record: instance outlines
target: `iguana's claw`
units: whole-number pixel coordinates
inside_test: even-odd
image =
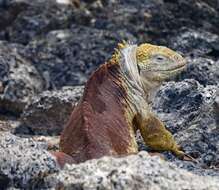
[[[185,153],[184,154],[182,160],[186,161],[190,161],[196,163],[197,165],[198,161],[196,159],[189,155]]]
[[[177,156],[182,160],[184,161],[188,161],[196,163],[198,163],[198,161],[194,158],[188,154],[187,154],[183,151],[178,149],[175,151],[174,152],[176,155]]]
[[[177,144],[176,148],[173,149],[173,153],[179,158],[184,161],[188,161],[196,163],[198,163],[198,161],[194,158],[188,154],[187,154],[184,152],[182,147],[178,145]]]

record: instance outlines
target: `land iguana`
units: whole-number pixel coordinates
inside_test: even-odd
[[[158,151],[170,151],[182,159],[188,157],[179,147],[175,141],[171,133],[166,129],[164,125],[151,110],[148,102],[150,95],[161,83],[182,71],[186,65],[185,59],[181,55],[166,47],[153,45],[146,43],[138,46],[133,44],[124,43],[120,43],[118,48],[109,61],[99,67],[92,75],[89,79],[85,87],[84,93],[78,104],[74,109],[71,115],[68,123],[62,133],[60,141],[60,150],[73,158],[75,163],[83,162],[89,159],[98,158],[107,155],[118,156],[130,154],[139,152],[135,137],[136,130],[139,130],[146,145],[152,149]]]

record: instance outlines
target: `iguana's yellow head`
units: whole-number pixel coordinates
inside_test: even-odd
[[[138,45],[136,52],[137,64],[139,71],[141,77],[146,78],[147,78],[147,80],[155,81],[159,81],[161,82],[173,76],[182,71],[185,67],[186,62],[184,58],[178,53],[166,47],[162,46],[151,45],[151,44],[146,43],[139,46]]]
[[[134,81],[139,84],[143,85],[144,90],[148,91],[152,88],[156,87],[162,82],[174,76],[180,72],[185,68],[186,62],[184,58],[178,53],[168,48],[163,46],[159,46],[146,43],[139,45],[139,46],[126,43],[127,42],[123,42],[118,44],[118,48],[112,58],[114,61],[120,63],[121,69],[126,75],[128,80]]]

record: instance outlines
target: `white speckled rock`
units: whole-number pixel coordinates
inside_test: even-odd
[[[59,170],[56,162],[53,156],[46,150],[47,146],[46,144],[34,142],[32,139],[22,138],[15,136],[9,133],[0,133],[0,153],[1,151],[0,158],[0,189],[5,189],[3,188],[10,187],[27,188],[34,188],[36,184],[40,184],[44,177]]]
[[[197,176],[179,168],[162,160],[158,157],[151,157],[145,152],[140,152],[139,154],[121,158],[117,158],[105,157],[101,159],[94,159],[78,165],[66,165],[64,169],[60,173],[48,176],[46,180],[48,188],[64,189],[97,190],[132,190],[136,189],[141,190],[186,190],[219,190],[219,179],[211,177],[205,177]]]

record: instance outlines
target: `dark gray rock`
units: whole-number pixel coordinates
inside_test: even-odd
[[[11,22],[4,22],[7,28],[4,28],[5,38],[10,41],[26,44],[34,38],[37,38],[46,34],[51,31],[59,29],[69,29],[72,23],[77,24],[78,27],[85,26],[92,28],[107,30],[112,32],[125,29],[131,34],[138,38],[140,42],[147,41],[155,43],[161,43],[168,44],[169,38],[178,33],[181,28],[185,27],[193,29],[199,28],[218,34],[218,21],[219,17],[218,4],[216,0],[207,1],[187,0],[189,1],[179,0],[174,1],[170,0],[146,0],[135,1],[131,0],[113,1],[80,1],[78,7],[70,6],[71,2],[78,2],[77,0],[66,3],[59,3],[63,1],[66,2],[69,0],[63,0],[55,1],[49,0],[45,1],[39,0],[30,1],[24,0],[15,0],[11,2],[9,0],[5,0],[0,4],[5,5],[12,10],[8,13],[13,18]],[[18,7],[25,7],[22,11],[18,12]],[[24,6],[20,6],[22,2]],[[2,14],[2,17],[7,14]]]
[[[18,53],[18,49],[22,49],[23,46],[15,44],[9,44],[5,42],[0,42],[0,82],[1,86],[0,95],[0,113],[4,113],[8,111],[13,112],[18,115],[23,109],[26,103],[29,101],[30,97],[42,91],[43,89],[43,82],[41,76],[35,68],[29,61],[25,59]]]
[[[37,96],[33,97],[29,104],[26,107],[21,117],[22,122],[21,127],[16,129],[16,133],[24,133],[24,131],[28,131],[30,134],[45,135],[59,135],[65,126],[73,109],[74,105],[78,102],[83,92],[83,86],[79,86],[77,87],[66,87],[56,91],[45,91]]]
[[[18,4],[12,4],[12,1],[10,0],[0,0],[0,34],[0,39],[7,39],[6,31],[5,31],[8,26],[10,26],[21,12],[26,9],[26,4],[22,2],[21,2]]]
[[[92,2],[86,1],[80,3],[79,8],[75,8],[69,4],[57,3],[58,2],[62,2],[62,0],[56,1],[49,0],[45,1],[40,0],[30,1],[25,0],[19,1],[16,0],[9,3],[8,7],[13,10],[19,10],[15,7],[21,7],[21,1],[24,5],[25,9],[15,14],[12,10],[13,21],[3,23],[9,23],[4,30],[3,38],[13,42],[18,42],[24,44],[28,44],[33,39],[37,39],[47,34],[51,31],[61,29],[69,29],[73,22],[79,28],[82,26],[88,26],[88,28],[106,30],[112,32],[125,29],[134,36],[141,42],[145,41],[150,42],[168,44],[170,38],[174,35],[178,35],[182,27],[192,28],[199,28],[218,34],[218,25],[219,13],[217,4],[219,3],[212,0],[207,2],[194,0],[185,1],[183,0],[172,1],[166,0],[151,0],[147,1],[143,0],[137,2],[132,0],[126,1],[96,1]],[[78,33],[79,35],[83,35],[83,33]],[[14,9],[10,8],[14,6]]]
[[[219,56],[219,39],[218,35],[208,32],[201,30],[196,30],[185,28],[184,28],[178,32],[175,36],[171,38],[168,44],[169,46],[170,47],[183,53],[187,55],[198,57],[196,56],[202,56],[204,55],[209,56],[214,58],[218,58]]]
[[[168,190],[217,190],[219,187],[219,180],[215,178],[197,176],[164,161],[157,157],[151,157],[145,152],[141,152],[138,154],[120,158],[103,157],[105,158],[91,160],[81,164],[75,165],[66,165],[64,169],[58,173],[47,177],[46,181],[47,187],[53,187],[59,189],[79,189],[94,190],[101,189],[124,190],[131,190],[136,189],[141,190],[145,189]]]
[[[4,22],[2,25],[2,29],[4,27],[4,23],[6,23],[5,29],[2,35],[1,34],[2,38],[7,40],[13,42],[24,44],[26,44],[31,40],[45,34],[50,31],[65,28],[69,26],[72,21],[73,17],[73,7],[67,4],[59,3],[55,1],[51,0],[44,1],[40,0],[29,1],[25,0],[15,0],[8,4],[6,11],[8,11],[8,17],[9,23]],[[22,11],[17,12],[19,7],[23,8]],[[12,17],[13,19],[9,18]]]
[[[81,84],[84,84],[88,77],[99,65],[104,63],[108,59],[119,41],[120,43],[122,39],[133,39],[135,42],[135,38],[124,30],[118,30],[114,32],[89,28],[85,27],[79,27],[73,24],[71,30],[62,30],[50,32],[47,36],[40,40],[35,40],[30,43],[26,48],[23,55],[29,58],[34,64],[39,71],[43,74],[45,81],[47,81],[48,87],[49,89],[59,88],[63,86],[69,86]]]
[[[86,7],[89,11],[90,16],[87,19],[86,25],[97,28],[101,29],[105,29],[113,31],[120,29],[126,28],[130,33],[137,37],[140,42],[147,41],[155,43],[160,43],[167,44],[169,40],[174,34],[178,34],[180,29],[183,27],[187,27],[192,29],[197,28],[202,28],[205,30],[218,34],[218,28],[219,24],[218,22],[219,16],[218,5],[218,1],[214,0],[210,1],[206,1],[188,0],[189,1],[179,0],[174,1],[172,0],[141,0],[137,1],[133,0],[121,0],[116,2],[112,5],[111,3],[107,4],[101,8],[98,5],[96,8],[89,3]],[[87,11],[86,9],[82,9],[82,15],[85,15]],[[78,21],[79,25],[84,23],[79,20]]]
[[[74,1],[70,1],[74,4],[78,4],[77,8],[68,4],[59,3],[64,0],[55,1],[49,0],[45,1],[39,0],[30,1],[24,0],[15,0],[10,3],[10,0],[6,0],[1,3],[3,7],[6,7],[12,11],[7,10],[10,18],[10,22],[2,22],[8,27],[4,29],[5,39],[11,41],[26,44],[32,39],[46,34],[50,31],[60,29],[67,29],[73,23],[77,23],[79,28],[81,25],[99,29],[107,30],[112,32],[126,28],[128,32],[139,38],[139,41],[146,41],[167,44],[169,38],[174,34],[178,34],[179,29],[183,27],[194,28],[202,28],[217,34],[219,25],[218,22],[219,17],[218,4],[216,0],[207,1],[187,0],[189,1],[179,0],[174,1],[168,0],[143,0],[135,1],[131,0],[113,1]],[[14,11],[21,7],[21,2],[24,5],[22,11]],[[2,14],[2,17],[7,14]]]
[[[181,74],[178,78],[181,80],[186,79],[194,79],[198,81],[201,84],[205,86],[208,85],[218,85],[219,83],[219,60],[217,61],[215,61],[209,58],[199,57],[195,57],[191,58],[189,57],[187,58],[188,66],[187,64],[187,69],[183,72]]]
[[[4,185],[1,189],[9,186],[23,189],[34,189],[38,188],[38,185],[42,183],[45,177],[50,174],[58,171],[59,169],[54,157],[48,152],[46,151],[47,145],[42,143],[37,143],[30,139],[20,138],[13,135],[9,133],[0,133],[0,153],[1,151],[0,158],[0,185]]]
[[[219,36],[205,31],[200,30],[196,30],[184,28],[174,37],[171,38],[169,42],[169,47],[170,47],[181,52],[187,56],[187,60],[188,64],[187,66],[187,70],[183,72],[177,78],[181,80],[186,79],[194,79],[203,85],[218,85],[219,81],[219,60],[218,62],[219,54]]]
[[[216,118],[216,122],[218,126],[219,124],[219,89],[217,89],[216,95],[216,99],[214,105],[214,109],[215,107],[214,112],[217,117]]]
[[[160,88],[154,100],[153,108],[157,113],[160,119],[164,121],[167,127],[174,135],[176,140],[183,148],[186,152],[196,158],[199,163],[198,166],[201,168],[212,168],[216,167],[219,161],[219,143],[219,133],[217,121],[218,116],[215,112],[215,108],[216,94],[217,86],[208,86],[204,87],[194,80],[190,79],[191,80],[185,80],[181,82],[170,82]],[[182,167],[186,165],[186,164],[181,163]],[[186,168],[190,170],[195,168]]]

